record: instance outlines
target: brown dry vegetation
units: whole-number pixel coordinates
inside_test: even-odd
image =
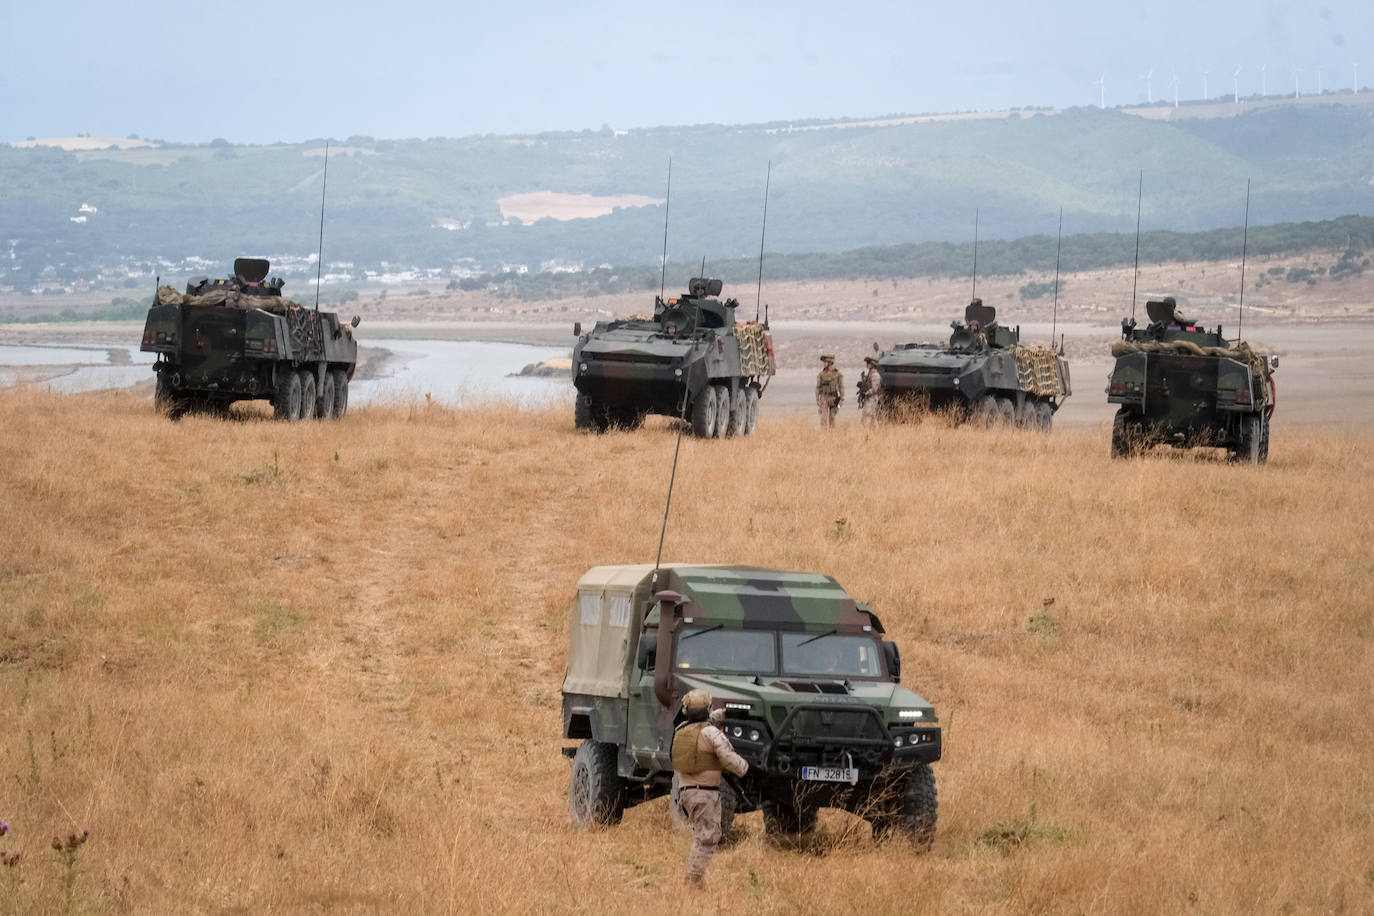
[[[558,708],[572,586],[587,566],[652,560],[674,439],[667,425],[595,438],[575,434],[565,413],[403,406],[357,410],[337,424],[157,419],[147,400],[124,392],[71,396],[10,389],[0,404],[0,818],[12,827],[0,849],[23,857],[0,870],[0,912],[655,912],[679,895],[686,840],[668,832],[664,800],[631,810],[620,828],[579,835],[568,824]],[[742,817],[743,839],[716,858],[702,905],[723,912],[1368,912],[1374,908],[1374,679],[1374,558],[1370,550],[1372,435],[1276,431],[1269,466],[1256,468],[1169,453],[1113,464],[1101,427],[1037,435],[924,425],[867,431],[854,424],[825,435],[805,422],[769,420],[751,440],[684,443],[666,550],[668,558],[824,570],[878,610],[905,652],[904,681],[935,703],[946,730],[938,836],[931,854],[872,844],[848,816],[827,811],[821,847],[807,854],[768,846],[757,813]],[[90,841],[69,854],[49,848],[52,838],[90,830]]]

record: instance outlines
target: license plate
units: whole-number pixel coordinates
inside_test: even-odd
[[[844,782],[853,783],[858,782],[858,769],[841,767],[808,767],[802,767],[802,779],[812,781]]]

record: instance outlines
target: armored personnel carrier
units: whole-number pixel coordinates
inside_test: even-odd
[[[797,835],[812,830],[820,807],[839,807],[868,819],[877,838],[896,831],[928,848],[936,827],[937,795],[932,766],[941,757],[941,729],[930,703],[900,685],[900,654],[871,608],[852,599],[831,576],[747,567],[667,564],[595,567],[580,579],[572,605],[571,636],[563,694],[563,737],[582,741],[562,751],[572,760],[569,802],[572,821],[581,827],[619,823],[625,808],[674,792],[671,746],[675,725],[681,721],[681,699],[690,689],[705,688],[724,712],[723,730],[751,767],[743,780],[722,784],[722,828],[738,813],[762,809],[767,833]]]
[[[140,350],[158,354],[153,369],[157,376],[156,404],[174,418],[192,410],[225,411],[234,400],[270,399],[277,419],[340,418],[347,410],[349,382],[357,364],[357,345],[352,333],[359,319],[341,325],[336,313],[307,309],[282,296],[282,279],[267,279],[271,264],[266,259],[240,258],[234,262],[234,275],[226,279],[191,278],[183,295],[170,286],[160,286],[148,313]]]
[[[899,345],[879,354],[878,369],[882,381],[884,415],[891,417],[900,416],[900,404],[910,401],[926,402],[932,409],[955,407],[969,417],[988,424],[1002,421],[1049,431],[1054,414],[1071,391],[1069,365],[1062,355],[1049,347],[1026,347],[1019,344],[1020,330],[998,324],[995,309],[975,297],[965,311],[964,322],[951,322],[952,332],[948,345],[913,343]]]
[[[1134,319],[1122,319],[1122,340],[1112,345],[1112,354],[1116,359],[1106,390],[1109,403],[1119,405],[1114,421],[1110,452],[1113,458],[1126,457],[1152,445],[1166,443],[1175,447],[1208,446],[1227,448],[1236,459],[1260,464],[1267,460],[1270,419],[1276,403],[1276,387],[1273,375],[1279,363],[1276,355],[1254,351],[1246,341],[1226,342],[1220,325],[1211,331],[1179,315],[1174,298],[1147,302],[1148,327],[1138,330]]]
[[[753,434],[757,424],[759,401],[776,367],[767,322],[736,323],[737,299],[717,299],[723,289],[721,279],[692,278],[686,293],[677,298],[656,297],[653,315],[597,323],[590,332],[582,334],[580,324],[573,329],[578,338],[572,357],[572,381],[577,391],[574,416],[576,428],[601,432],[613,427],[635,429],[649,413],[687,418],[696,436],[706,438]]]

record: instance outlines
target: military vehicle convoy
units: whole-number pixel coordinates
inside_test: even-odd
[[[897,832],[928,848],[936,827],[937,795],[932,764],[941,757],[941,730],[930,703],[900,685],[900,655],[872,609],[853,600],[831,576],[748,567],[667,564],[596,567],[581,577],[573,604],[568,662],[563,687],[563,736],[582,743],[562,750],[572,761],[569,800],[572,822],[582,828],[619,823],[626,808],[673,792],[672,741],[675,725],[682,721],[681,699],[690,689],[705,688],[724,711],[723,731],[751,767],[744,779],[721,784],[723,830],[737,813],[762,809],[767,833],[794,836],[811,831],[821,807],[843,808],[869,820],[876,838]]]
[[[336,313],[307,309],[282,296],[282,279],[267,279],[271,264],[266,259],[240,258],[234,262],[234,275],[226,279],[191,278],[183,295],[170,286],[160,286],[148,313],[140,350],[158,354],[152,370],[157,374],[155,404],[174,419],[191,410],[226,411],[235,400],[270,399],[276,418],[293,421],[308,418],[339,418],[348,406],[348,387],[357,363],[357,344],[351,333],[359,318],[342,325]]]
[[[1072,389],[1068,361],[1052,348],[1021,346],[1019,326],[1011,329],[996,322],[996,310],[975,297],[966,309],[963,323],[951,322],[952,332],[948,345],[913,343],[899,345],[880,353],[877,366],[883,387],[882,416],[900,418],[903,403],[924,403],[932,409],[955,408],[971,419],[990,425],[999,422],[1050,431],[1054,414]]]
[[[688,419],[695,436],[709,438],[752,434],[757,426],[760,399],[776,367],[767,322],[736,323],[737,299],[718,300],[722,287],[721,279],[691,278],[686,293],[676,298],[656,297],[653,315],[597,323],[590,332],[582,334],[580,324],[573,329],[578,338],[572,357],[572,380],[577,392],[573,419],[577,429],[603,432],[612,428],[635,429],[649,413]]]
[[[1279,363],[1277,355],[1258,352],[1243,340],[1228,344],[1219,325],[1211,331],[1179,315],[1174,298],[1147,302],[1148,327],[1138,330],[1134,319],[1122,319],[1122,340],[1112,345],[1112,354],[1116,359],[1106,390],[1109,403],[1120,405],[1114,420],[1110,452],[1113,458],[1127,457],[1157,443],[1176,447],[1207,446],[1227,448],[1237,460],[1263,464],[1267,460],[1270,421],[1276,402],[1276,386],[1273,375]]]

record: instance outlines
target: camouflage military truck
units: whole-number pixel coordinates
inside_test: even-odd
[[[900,656],[873,610],[853,600],[830,576],[735,566],[672,565],[655,570],[649,565],[596,567],[581,577],[572,609],[570,646],[563,690],[563,736],[583,741],[563,753],[573,759],[569,800],[572,822],[581,827],[619,823],[624,809],[666,794],[675,794],[670,748],[683,694],[696,687],[709,691],[725,717],[721,727],[751,768],[742,780],[721,784],[724,829],[737,813],[761,809],[768,834],[797,835],[812,830],[820,807],[839,807],[868,819],[877,838],[896,831],[926,848],[934,836],[938,800],[932,764],[941,757],[941,731],[930,703],[900,685]]]
[[[767,322],[736,324],[737,301],[717,299],[723,287],[720,279],[692,278],[687,294],[666,300],[656,296],[654,315],[598,323],[591,331],[583,335],[579,324],[572,362],[572,380],[577,391],[574,416],[576,428],[603,431],[613,427],[634,429],[649,413],[689,418],[694,435],[705,438],[752,434],[757,426],[759,401],[775,368]]]
[[[917,343],[899,345],[879,355],[878,368],[883,387],[883,416],[900,417],[903,403],[922,403],[933,409],[956,408],[970,418],[990,425],[999,421],[1049,431],[1056,411],[1072,390],[1068,362],[1051,347],[1026,347],[1019,344],[1020,329],[999,325],[994,308],[975,298],[966,309],[964,322],[951,322],[952,334],[947,346]]]
[[[239,258],[234,262],[234,275],[228,279],[191,278],[183,295],[170,286],[160,286],[146,318],[141,350],[158,354],[153,369],[157,376],[156,404],[174,418],[192,410],[225,411],[233,401],[251,399],[269,399],[278,419],[339,418],[347,411],[349,383],[357,363],[357,345],[351,330],[359,323],[341,324],[336,313],[307,309],[281,295],[282,280],[266,279],[271,265],[265,259]]]
[[[1130,456],[1151,445],[1165,443],[1176,447],[1209,446],[1228,448],[1236,459],[1260,464],[1267,460],[1270,418],[1276,404],[1276,387],[1273,375],[1278,363],[1277,355],[1257,352],[1244,341],[1227,343],[1219,326],[1210,331],[1179,315],[1173,297],[1146,303],[1149,326],[1138,330],[1133,319],[1122,319],[1122,339],[1111,347],[1116,361],[1110,374],[1106,391],[1109,403],[1120,405],[1114,420],[1110,452],[1113,458]]]

